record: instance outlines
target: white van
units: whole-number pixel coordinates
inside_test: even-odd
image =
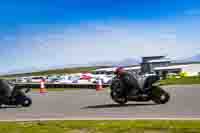
[[[30,77],[28,81],[32,83],[38,83],[42,81],[42,79],[46,79],[46,77],[42,76],[34,76]]]
[[[17,79],[16,77],[16,82],[19,83],[24,83],[28,82],[28,78],[26,77],[18,77]]]

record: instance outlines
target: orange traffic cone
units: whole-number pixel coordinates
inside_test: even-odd
[[[43,78],[40,83],[40,93],[42,94],[47,93],[47,89],[45,87],[45,80]]]
[[[103,90],[102,81],[100,79],[97,81],[96,90],[96,91],[100,91]]]

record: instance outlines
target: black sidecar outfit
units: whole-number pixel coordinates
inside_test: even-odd
[[[25,93],[24,91],[21,91],[26,88],[21,88],[17,86],[13,85],[6,80],[2,79],[0,79],[0,105],[4,104],[5,105],[21,105],[25,107],[31,106],[32,102],[31,98],[27,97],[26,94],[27,93],[31,90],[30,89],[26,89]]]
[[[8,100],[9,96],[10,98],[14,89],[14,87],[6,80],[0,79],[0,101],[4,101]]]

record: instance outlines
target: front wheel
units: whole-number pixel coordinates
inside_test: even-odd
[[[123,105],[127,103],[128,101],[127,97],[122,96],[124,97],[119,97],[117,93],[115,91],[111,91],[111,95],[110,93],[112,100],[121,105]]]
[[[159,104],[163,104],[167,103],[170,99],[170,97],[169,93],[168,93],[161,88],[159,87],[155,87],[154,89],[153,87],[152,94],[152,99],[155,103]]]
[[[24,107],[28,107],[31,106],[32,102],[32,99],[28,97],[24,97],[22,103],[23,108]]]

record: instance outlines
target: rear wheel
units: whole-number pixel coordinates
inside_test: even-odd
[[[32,102],[32,99],[28,97],[23,97],[23,100],[21,101],[22,103],[20,104],[24,107],[28,107],[31,106]]]
[[[32,102],[32,99],[31,98],[24,95],[19,95],[17,96],[16,97],[16,105],[22,105],[23,107],[27,107],[31,106]]]
[[[113,91],[111,91],[111,97],[113,100],[114,101],[117,103],[122,105],[127,103],[128,101],[127,97],[124,96],[120,97],[118,96],[117,92]]]
[[[154,89],[153,87],[152,94],[152,99],[155,103],[160,104],[164,104],[168,102],[170,98],[170,97],[169,93],[168,93],[161,88],[159,87],[155,87]]]

